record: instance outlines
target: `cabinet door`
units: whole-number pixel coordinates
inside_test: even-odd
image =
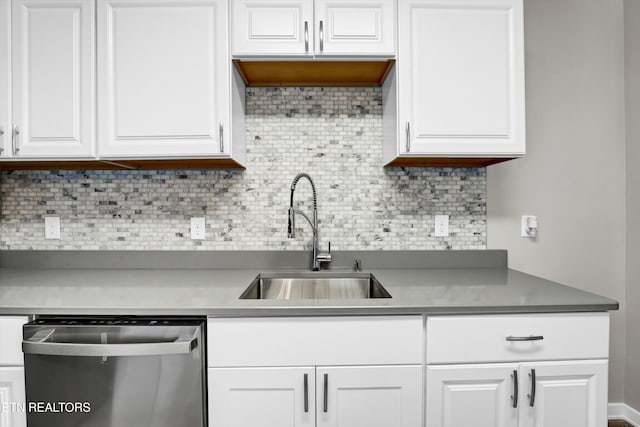
[[[578,361],[529,363],[521,365],[520,371],[523,400],[520,406],[520,427],[592,427],[605,426],[607,422],[607,411],[608,363],[605,359],[596,361]]]
[[[395,55],[395,33],[396,11],[394,0],[315,0],[315,16],[316,20],[315,33],[315,54],[334,55],[376,55],[391,56]]]
[[[217,427],[247,427],[251,426],[274,427],[315,427],[315,369],[311,367],[297,367],[295,368],[209,368],[208,373],[209,395],[209,425]]]
[[[106,157],[131,157],[146,158],[192,156],[208,156],[230,152],[224,136],[229,133],[229,75],[230,69],[227,45],[227,19],[226,0],[170,0],[159,2],[155,0],[98,0],[98,28],[99,112],[99,155]]]
[[[423,371],[421,366],[370,366],[368,367],[320,367],[316,369],[317,427],[390,427],[422,427],[422,376]]]
[[[232,32],[232,55],[312,55],[313,45],[313,0],[235,0],[231,2]]]
[[[525,150],[523,4],[523,0],[399,0],[399,138],[398,153],[402,155],[422,155],[462,157],[484,157],[489,156],[506,157],[523,155]]]
[[[22,350],[22,337],[23,325],[28,322],[28,318],[23,316],[0,316],[0,366],[20,366],[24,364],[24,360]]]
[[[94,120],[95,110],[95,65],[94,45],[95,17],[94,2],[90,0],[12,0],[12,95],[13,99],[14,153],[20,157],[90,157],[94,154],[95,132]]]
[[[0,0],[0,157],[4,157],[9,155],[11,147],[10,146],[11,125],[10,114],[10,64],[9,60],[10,32],[10,0]]]
[[[450,365],[442,366],[427,366],[426,409],[426,427],[454,427],[463,426],[486,427],[517,427],[518,417],[517,409],[513,407],[516,393],[516,381],[514,373],[517,374],[518,364],[506,364]],[[518,395],[518,404],[522,404],[523,397]]]
[[[0,367],[0,427],[26,427],[26,421],[25,392],[24,379],[24,369],[21,367]]]

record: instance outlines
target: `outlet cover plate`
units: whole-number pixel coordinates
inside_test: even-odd
[[[205,218],[201,217],[192,217],[191,220],[191,240],[205,240]]]
[[[435,227],[434,233],[436,237],[445,237],[449,236],[449,215],[435,215]]]
[[[54,216],[48,216],[44,217],[45,223],[45,239],[61,239],[60,226],[60,217]]]

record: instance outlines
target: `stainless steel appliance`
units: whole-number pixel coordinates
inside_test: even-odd
[[[136,317],[116,318],[91,318],[62,317],[58,318],[39,318],[25,325],[23,331],[23,349],[25,360],[27,427],[203,427],[207,425],[205,406],[206,393],[204,329],[206,324],[203,318],[151,318]]]

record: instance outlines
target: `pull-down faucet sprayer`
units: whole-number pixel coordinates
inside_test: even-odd
[[[297,213],[303,216],[309,223],[313,231],[312,252],[312,264],[311,269],[314,271],[319,271],[323,262],[327,263],[331,261],[331,246],[329,241],[329,249],[327,253],[319,253],[318,246],[318,232],[317,209],[317,195],[315,185],[311,177],[305,173],[299,173],[294,179],[291,185],[290,204],[288,211],[288,238],[295,238],[295,217]],[[312,220],[303,212],[294,208],[293,204],[295,188],[298,182],[301,178],[306,178],[311,184],[313,196],[313,209]]]

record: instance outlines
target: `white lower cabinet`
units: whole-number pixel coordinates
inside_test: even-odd
[[[208,368],[209,394],[209,425],[216,427],[247,427],[251,426],[278,427],[311,427],[315,425],[315,367],[286,367],[284,368]]]
[[[424,329],[422,316],[364,316],[328,317],[248,318],[208,319],[208,355],[209,425],[213,427],[364,427],[423,427],[423,361]]]
[[[12,367],[0,367],[0,427],[26,427],[25,389],[24,376],[24,368],[20,366]]]
[[[24,365],[21,348],[22,336],[22,325],[27,322],[27,318],[20,316],[0,316],[0,427],[26,427],[26,421]]]
[[[476,427],[592,427],[605,426],[607,422],[608,356],[609,317],[607,313],[577,313],[569,314],[458,316],[429,317],[427,321],[426,427],[448,427],[472,425]],[[585,330],[589,331],[589,340],[582,339]]]
[[[422,366],[356,366],[354,367],[317,367],[316,372],[316,387],[317,427],[362,427],[418,427],[422,425]]]
[[[607,413],[607,360],[589,361],[565,361],[518,364],[494,364],[431,366],[427,367],[427,409],[426,413],[427,427],[450,427],[471,425],[477,427],[594,427],[606,425]]]
[[[216,427],[243,427],[259,425],[263,427],[298,427],[302,426],[343,427],[420,427],[422,423],[422,366],[345,366],[339,367],[279,367],[257,368],[209,368],[209,424]]]
[[[209,406],[210,425],[214,427],[317,427],[461,427],[603,427],[607,421],[609,314],[604,313],[561,313],[505,315],[427,316],[425,330],[422,316],[377,316],[208,319]]]
[[[586,361],[565,361],[530,363],[520,365],[521,389],[524,393],[520,407],[520,427],[591,427],[606,426],[607,419],[608,360],[588,360]]]
[[[518,364],[504,364],[455,365],[447,366],[428,366],[427,371],[427,383],[426,398],[427,404],[426,421],[427,427],[454,427],[463,426],[486,427],[517,427],[517,409],[513,408],[513,372],[518,370]]]

